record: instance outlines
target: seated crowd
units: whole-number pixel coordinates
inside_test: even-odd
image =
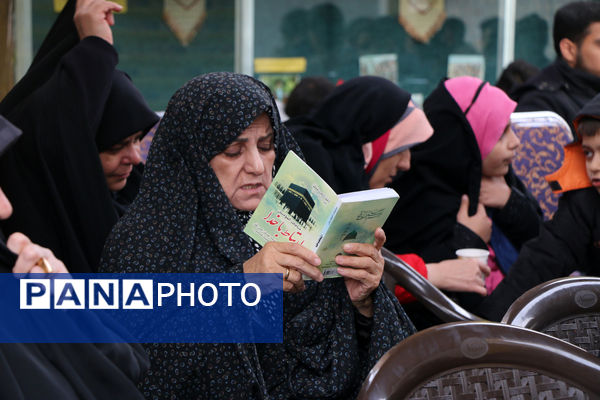
[[[370,368],[391,348],[417,330],[441,322],[427,312],[399,285],[393,293],[382,282],[384,263],[381,247],[390,249],[468,311],[498,321],[516,298],[534,285],[578,271],[596,276],[600,262],[598,228],[600,224],[600,95],[587,102],[573,118],[578,158],[564,172],[563,195],[554,218],[544,223],[536,200],[510,168],[519,140],[511,128],[510,115],[519,105],[500,89],[474,77],[445,78],[418,109],[407,92],[386,79],[368,76],[353,78],[335,86],[322,77],[302,80],[288,101],[290,120],[283,122],[270,89],[250,76],[226,72],[209,73],[191,79],[172,96],[154,137],[146,166],[141,161],[138,142],[159,121],[127,74],[118,70],[111,26],[121,6],[104,0],[70,0],[46,37],[27,74],[0,103],[0,267],[5,272],[96,272],[277,273],[283,275],[283,344],[232,343],[90,344],[0,344],[1,389],[13,399],[64,398],[253,398],[355,398]],[[383,228],[376,229],[374,243],[347,243],[336,260],[341,278],[323,279],[318,255],[298,244],[268,242],[262,247],[242,232],[290,149],[300,156],[338,193],[385,187],[395,188],[401,197]],[[489,251],[487,262],[456,258],[456,249],[477,248]]]

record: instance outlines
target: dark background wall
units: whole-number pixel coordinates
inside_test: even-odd
[[[128,9],[126,14],[116,16],[116,23],[113,30],[115,46],[119,54],[119,67],[131,75],[135,84],[142,92],[151,107],[156,110],[164,110],[172,94],[187,81],[193,77],[206,72],[225,70],[232,71],[234,63],[234,0],[207,1],[207,16],[197,34],[187,47],[182,46],[162,18],[163,8],[163,0],[128,0]],[[51,0],[32,0],[34,52],[38,48],[57,15],[53,10]]]

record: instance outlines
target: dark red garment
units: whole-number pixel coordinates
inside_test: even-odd
[[[416,254],[398,254],[397,256],[407,263],[421,275],[426,278],[428,277],[428,273],[427,269],[426,264],[423,259]],[[400,285],[396,285],[394,290],[395,294],[400,303],[403,304],[415,301],[417,299]]]

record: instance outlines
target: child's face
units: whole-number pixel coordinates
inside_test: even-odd
[[[600,192],[600,133],[593,136],[582,136],[582,147],[586,161],[586,169],[588,176],[596,190]]]
[[[491,151],[482,162],[482,175],[488,177],[504,176],[508,173],[509,167],[515,155],[520,142],[520,141],[508,124],[503,134]]]

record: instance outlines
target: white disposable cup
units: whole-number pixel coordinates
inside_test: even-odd
[[[487,265],[488,255],[489,257],[489,251],[487,250],[476,248],[465,248],[456,250],[455,255],[456,253],[457,257],[462,259],[471,258],[477,259],[481,263],[479,264]]]

